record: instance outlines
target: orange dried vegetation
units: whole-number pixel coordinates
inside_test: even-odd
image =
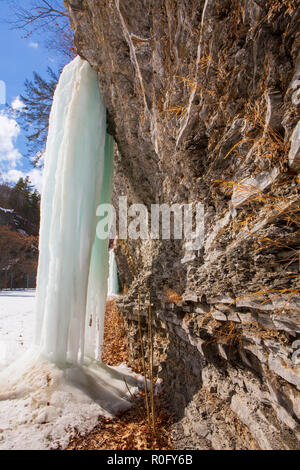
[[[118,415],[113,419],[99,417],[99,423],[91,432],[84,436],[75,432],[70,440],[67,450],[167,450],[172,448],[169,429],[174,420],[173,416],[166,411],[168,407],[160,395],[155,397],[156,415],[156,433],[154,436],[149,427],[145,405],[144,395],[142,391],[140,394],[132,397],[133,404],[130,409]],[[106,307],[106,313],[104,329],[104,344],[103,361],[110,365],[118,365],[124,361],[134,369],[138,369],[138,365],[135,366],[128,362],[128,351],[126,346],[125,327],[125,323],[122,317],[118,312],[115,300],[108,300]]]
[[[127,411],[112,420],[101,417],[97,426],[86,436],[76,435],[72,437],[68,446],[67,450],[165,450],[172,449],[171,439],[170,438],[169,429],[174,420],[165,410],[167,406],[161,401],[157,401],[157,435],[153,436],[149,428],[143,400],[137,399],[135,404]]]
[[[165,301],[172,303],[177,303],[182,302],[182,298],[180,294],[179,294],[175,291],[172,289],[169,288],[164,291],[164,297]]]
[[[109,365],[116,366],[128,361],[128,351],[126,343],[126,332],[124,319],[118,312],[115,300],[107,300],[106,307],[106,312],[104,326],[104,342],[102,358],[103,362]]]

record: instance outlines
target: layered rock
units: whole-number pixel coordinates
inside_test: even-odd
[[[98,74],[100,87],[108,110],[109,128],[117,143],[115,163],[114,203],[121,194],[128,197],[128,203],[144,203],[149,209],[152,203],[180,204],[202,202],[205,207],[205,238],[202,250],[188,251],[185,240],[120,240],[116,249],[117,261],[123,292],[118,303],[127,324],[129,347],[133,358],[139,357],[138,326],[138,290],[142,298],[142,322],[145,330],[147,299],[150,293],[155,327],[155,360],[159,375],[187,434],[191,434],[202,448],[241,448],[279,449],[299,447],[300,373],[294,342],[300,337],[299,259],[299,95],[300,91],[299,6],[298,1],[220,0],[138,0],[71,0],[65,2],[70,12],[79,54],[89,61]],[[244,441],[237,433],[244,429]],[[217,403],[215,412],[209,403]]]

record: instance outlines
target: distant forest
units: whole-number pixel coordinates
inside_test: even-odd
[[[11,288],[35,287],[38,258],[38,241],[40,210],[40,195],[37,190],[33,189],[28,178],[20,178],[14,187],[6,184],[0,184],[0,289]]]
[[[37,190],[33,190],[33,186],[31,185],[28,177],[24,178],[20,178],[16,185],[12,187],[7,184],[0,184],[0,207],[13,210],[20,216],[26,219],[37,227],[39,226],[40,212],[40,195]]]

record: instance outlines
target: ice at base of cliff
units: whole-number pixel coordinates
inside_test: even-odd
[[[131,388],[132,394],[143,385],[143,379],[130,371],[126,366],[116,368],[94,363],[82,367],[76,366],[60,368],[41,357],[38,352],[31,349],[18,361],[14,363],[6,369],[0,375],[0,450],[9,449],[40,449],[65,448],[75,428],[81,434],[85,434],[97,425],[99,416],[111,417],[119,410],[126,410],[130,405],[124,378]]]
[[[118,275],[117,270],[117,266],[113,247],[109,252],[109,266],[108,287],[108,297],[112,297],[118,294],[119,292]]]

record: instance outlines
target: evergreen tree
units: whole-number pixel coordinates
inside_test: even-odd
[[[19,214],[33,223],[39,225],[40,209],[40,195],[37,190],[32,191],[33,188],[31,184],[28,176],[24,179],[20,178],[16,184],[12,189],[10,193],[9,200],[9,205]]]
[[[31,210],[31,214],[30,218],[32,222],[38,225],[39,225],[40,215],[40,201],[41,197],[38,191],[36,190],[35,189],[33,193],[32,191],[30,198]]]

